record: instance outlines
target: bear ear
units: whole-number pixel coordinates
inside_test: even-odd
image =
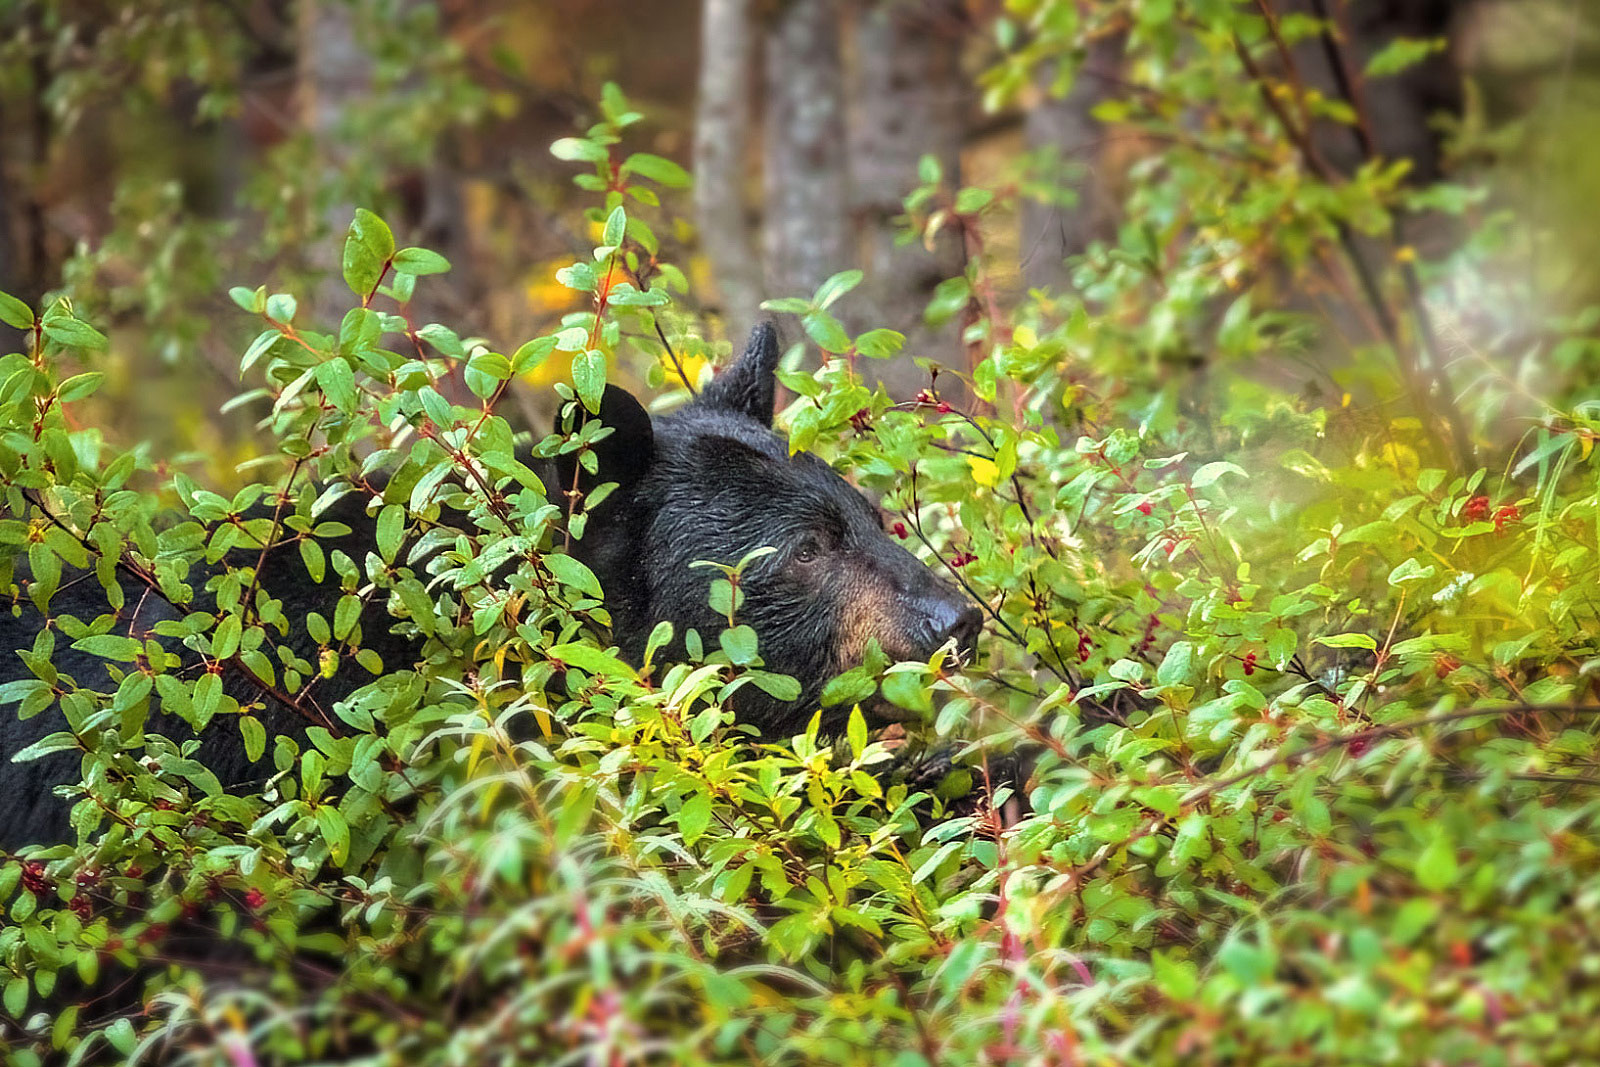
[[[642,479],[653,461],[655,452],[652,422],[649,415],[635,397],[619,386],[606,385],[598,414],[591,414],[579,404],[577,427],[596,420],[613,431],[591,446],[598,462],[597,472],[592,474],[579,464],[577,451],[557,455],[555,461],[560,493],[576,488],[585,494],[605,482],[618,482],[620,490],[627,490]],[[563,495],[556,503],[566,503]]]
[[[775,370],[782,354],[775,329],[770,323],[761,323],[754,328],[743,354],[707,386],[698,399],[701,406],[743,414],[769,427],[773,417],[775,387]]]

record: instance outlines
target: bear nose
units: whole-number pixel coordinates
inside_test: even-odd
[[[924,602],[921,630],[928,654],[954,639],[957,651],[963,662],[971,662],[976,650],[976,644],[983,625],[983,613],[974,605],[962,599],[941,598]]]
[[[968,604],[960,613],[955,621],[940,641],[941,646],[946,640],[954,638],[957,650],[964,664],[972,663],[976,654],[977,641],[983,626],[983,614],[976,606]]]

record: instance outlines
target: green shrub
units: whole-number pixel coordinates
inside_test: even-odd
[[[231,501],[75,426],[70,409],[96,382],[62,370],[102,341],[68,306],[0,309],[32,342],[0,363],[0,479],[8,496],[0,542],[29,561],[39,599],[53,569],[130,559],[171,592],[201,555],[220,556],[249,503],[281,489],[314,546],[317,499],[371,486],[384,508],[376,554],[329,562],[354,597],[379,597],[433,649],[423,674],[383,672],[305,749],[253,733],[251,714],[134,651],[97,643],[124,673],[114,692],[53,687],[49,643],[104,638],[111,618],[62,618],[27,660],[39,680],[6,687],[24,715],[59,696],[99,788],[116,794],[114,818],[80,806],[82,839],[0,867],[4,1011],[36,1028],[10,1055],[283,1063],[369,1052],[374,1062],[1188,1062],[1577,1062],[1594,1058],[1600,869],[1595,820],[1600,407],[1566,389],[1594,365],[1593,314],[1544,321],[1530,364],[1551,387],[1520,437],[1480,418],[1535,379],[1462,349],[1479,376],[1461,413],[1410,287],[1412,253],[1389,258],[1372,291],[1392,332],[1336,352],[1323,321],[1291,310],[1278,285],[1413,207],[1467,210],[1473,190],[1407,187],[1378,163],[1349,179],[1311,173],[1259,94],[1218,89],[1263,28],[1226,5],[1191,4],[1188,48],[1167,67],[1178,28],[1150,12],[1133,61],[1157,88],[1117,118],[1180,144],[1141,174],[1120,238],[1077,263],[1077,292],[1006,298],[996,258],[980,246],[929,312],[963,317],[974,360],[967,385],[898,404],[862,384],[861,360],[896,357],[902,338],[886,329],[851,337],[830,309],[860,278],[849,272],[772,309],[799,315],[821,367],[785,371],[790,436],[882,496],[890,527],[990,608],[978,665],[868,663],[835,681],[830,696],[864,701],[875,685],[908,714],[910,734],[971,746],[976,811],[877,777],[889,745],[854,714],[845,735],[753,745],[722,706],[755,659],[737,640],[682,663],[629,667],[609,650],[593,577],[562,554],[561,513],[514,457],[515,428],[495,411],[507,381],[561,352],[573,358],[565,399],[598,397],[612,358],[638,359],[662,383],[693,328],[647,219],[677,168],[618,147],[634,113],[610,94],[604,124],[555,150],[588,166],[604,245],[562,274],[594,307],[507,355],[400,313],[439,257],[400,249],[375,215],[357,215],[344,271],[359,304],[338,324],[301,321],[291,295],[234,290],[264,330],[241,360],[281,447]],[[140,720],[152,692],[274,754],[282,775],[263,796],[220,796],[204,768],[154,737],[155,771],[103,726]],[[337,653],[339,620],[279,618],[247,601],[248,574],[222,576],[224,615],[192,627],[192,646],[292,691],[318,664],[272,662],[268,627],[320,627]],[[107,961],[149,964],[149,1012],[32,1014],[64,973],[92,983]],[[914,229],[958,224],[974,235],[1014,205],[1005,190],[949,190],[932,167],[907,209]],[[239,980],[173,964],[158,931],[190,911],[245,949]],[[1422,281],[1474,273],[1527,238],[1494,218],[1440,262],[1417,264]],[[1295,351],[1332,385],[1319,399],[1272,384],[1263,361]],[[1002,827],[1011,789],[986,767],[1028,753],[1027,811]],[[990,74],[996,93],[1021,84],[1053,52],[1021,50]],[[1231,121],[1196,124],[1166,104],[1208,95]],[[436,385],[454,374],[480,403],[453,404]]]

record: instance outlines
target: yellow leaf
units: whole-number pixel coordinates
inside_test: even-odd
[[[991,460],[977,456],[970,456],[968,460],[973,479],[979,485],[992,488],[997,485],[999,478],[998,466]]]
[[[489,740],[488,732],[478,732],[474,738],[469,755],[468,764],[468,778],[472,776],[478,763]]]
[[[670,357],[666,355],[661,356],[661,364],[665,373],[665,383],[666,387],[691,386],[698,382],[702,371],[711,361],[705,355],[679,353],[678,363],[682,366],[682,377]]]

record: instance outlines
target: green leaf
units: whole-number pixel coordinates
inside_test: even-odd
[[[515,374],[527,374],[541,367],[556,348],[556,337],[540,337],[525,343],[518,348],[511,360],[512,369]]]
[[[978,187],[967,187],[961,189],[956,196],[954,206],[956,213],[965,215],[979,212],[994,200],[994,192],[990,189]]]
[[[838,320],[825,312],[818,311],[805,315],[801,321],[806,332],[817,345],[825,351],[833,353],[844,353],[850,348],[850,338]]]
[[[734,664],[744,666],[752,664],[756,661],[758,653],[758,641],[756,633],[750,626],[739,625],[723,631],[719,638],[720,644],[723,650]]]
[[[27,331],[33,328],[35,320],[32,310],[22,300],[0,290],[0,320],[17,329]]]
[[[108,343],[106,337],[87,324],[74,318],[63,316],[47,316],[43,322],[42,328],[45,336],[66,347],[81,348],[96,350],[104,349]]]
[[[556,140],[550,147],[551,154],[561,160],[575,162],[604,163],[609,161],[609,152],[605,147],[589,139],[569,137]]]
[[[409,247],[400,250],[393,255],[393,267],[397,271],[417,276],[440,274],[451,270],[451,265],[445,257],[428,249],[417,247]]]
[[[900,352],[904,344],[905,336],[901,333],[888,329],[874,329],[858,336],[855,341],[856,351],[863,356],[876,359],[889,358]]]
[[[572,381],[585,408],[592,413],[598,414],[606,383],[607,366],[604,355],[598,350],[590,349],[574,357],[572,365]]]
[[[376,288],[395,250],[394,238],[387,224],[375,214],[365,209],[358,208],[348,232],[343,251],[342,269],[345,282],[356,295],[364,298]]]
[[[690,184],[690,175],[683,167],[673,161],[657,155],[641,152],[632,153],[621,166],[622,174],[635,173],[668,188],[683,188]]]
[[[196,729],[203,729],[213,716],[220,705],[223,693],[220,675],[208,672],[200,676],[193,685],[192,697],[193,723]]]
[[[111,634],[105,634],[83,638],[73,643],[72,647],[76,650],[85,652],[104,658],[124,662],[133,662],[145,651],[143,642],[130,637]]]
[[[895,706],[926,715],[933,711],[932,697],[922,671],[899,671],[885,676],[880,684],[883,697]]]
[[[578,668],[592,675],[636,680],[637,675],[633,668],[615,656],[592,645],[569,643],[554,646],[548,650],[547,655],[569,666]]]
[[[229,289],[228,294],[235,304],[247,312],[254,314],[259,314],[265,310],[266,302],[265,286],[253,290],[240,286],[234,286]]]
[[[271,295],[266,302],[265,312],[268,318],[281,323],[288,323],[293,320],[297,312],[297,301],[291,294],[277,293]]]
[[[347,639],[359,620],[362,602],[356,595],[346,594],[340,598],[335,610],[333,625],[333,634],[340,642]]]
[[[1206,464],[1197,470],[1191,481],[1191,487],[1197,489],[1206,487],[1217,481],[1225,474],[1235,474],[1241,477],[1248,478],[1247,472],[1236,464],[1225,461],[1219,461]]]
[[[276,328],[263,331],[252,341],[241,359],[240,372],[241,378],[269,350],[282,335]]]
[[[1171,685],[1185,682],[1189,677],[1193,663],[1193,647],[1189,641],[1177,641],[1170,647],[1156,673],[1156,682],[1161,685]]]
[[[224,616],[217,624],[212,637],[212,654],[219,659],[229,658],[237,652],[242,634],[242,625],[239,616],[230,614]]]
[[[498,381],[509,379],[513,374],[511,362],[503,355],[493,352],[478,352],[469,359],[468,364],[469,369],[476,371]]]
[[[864,277],[864,272],[858,269],[853,269],[834,274],[820,285],[813,298],[813,303],[819,308],[826,309],[860,284]]]
[[[1358,648],[1375,651],[1378,647],[1375,639],[1370,635],[1358,633],[1346,633],[1342,634],[1317,637],[1314,642],[1331,648]]]
[[[599,276],[592,264],[580,262],[559,269],[556,273],[556,280],[566,287],[585,292],[594,292],[599,284]],[[583,338],[587,340],[587,331],[580,331]],[[565,346],[558,346],[565,350],[574,350]]]
[[[603,592],[598,579],[588,567],[570,554],[552,552],[543,556],[543,561],[552,574],[563,584],[580,590],[588,595],[598,599],[603,597]]]
[[[3,997],[3,1003],[6,1010],[13,1018],[21,1019],[28,1004],[30,986],[28,977],[21,975],[10,979],[6,985]]]
[[[850,745],[853,758],[859,760],[866,747],[868,734],[866,722],[859,705],[852,708],[847,727],[847,737]]]
[[[1425,59],[1430,55],[1447,47],[1449,43],[1444,37],[1425,39],[1397,37],[1375,52],[1367,62],[1365,75],[1370,78],[1378,78],[1400,73]]]
[[[104,378],[104,374],[100,372],[86,372],[72,377],[61,383],[57,392],[57,399],[63,403],[69,403],[86,397],[97,391]]]
[[[137,1034],[130,1019],[124,1016],[118,1018],[106,1028],[105,1035],[108,1041],[117,1051],[125,1056],[130,1056],[135,1050],[137,1046]]]
[[[253,763],[261,759],[265,751],[266,743],[266,732],[263,723],[253,715],[240,715],[238,720],[244,749],[248,760]]]
[[[1439,892],[1449,888],[1456,879],[1458,867],[1453,843],[1445,833],[1438,831],[1429,843],[1418,856],[1415,865],[1415,877],[1420,887],[1433,892]]]
[[[342,358],[335,358],[317,365],[315,376],[324,397],[342,411],[352,411],[357,405],[357,393],[352,366]]]
[[[1175,959],[1166,952],[1158,950],[1152,954],[1151,959],[1153,974],[1156,986],[1164,995],[1175,1002],[1185,1003],[1191,1000],[1199,990],[1198,969],[1192,961]]]
[[[1396,586],[1411,582],[1424,580],[1434,575],[1436,568],[1432,565],[1424,567],[1414,558],[1408,558],[1390,572],[1388,579],[1388,584]]]
[[[349,827],[344,817],[336,808],[329,804],[322,804],[315,808],[315,820],[322,836],[329,849],[330,856],[336,864],[343,866],[349,854],[350,836]]]
[[[704,793],[696,792],[679,809],[676,820],[685,845],[691,845],[702,836],[710,822],[712,811],[711,799]]]
[[[38,741],[21,749],[9,757],[10,762],[23,763],[37,759],[54,752],[78,749],[81,745],[76,735],[70,731],[62,731],[50,734]]]
[[[381,510],[376,525],[376,543],[380,556],[385,562],[393,563],[400,547],[404,532],[406,513],[403,507],[390,503]]]
[[[621,244],[625,236],[627,218],[623,207],[619,205],[611,211],[604,226],[601,244],[607,247],[615,247]]]

